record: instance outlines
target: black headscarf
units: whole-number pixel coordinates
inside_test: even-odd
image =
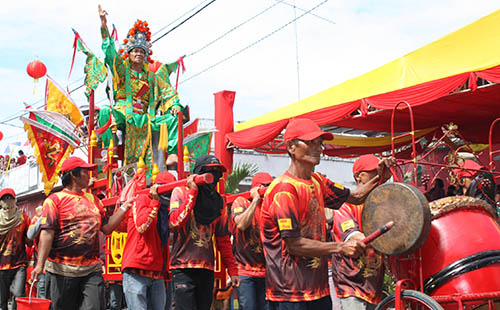
[[[211,173],[214,178],[213,182],[210,184],[198,186],[198,193],[194,210],[194,215],[197,222],[203,225],[208,225],[221,215],[220,211],[223,206],[223,198],[217,191],[216,187],[219,180],[222,176],[222,171],[223,167],[215,156],[211,155],[204,155],[197,159],[192,173],[198,174]],[[213,171],[213,167],[219,168]]]

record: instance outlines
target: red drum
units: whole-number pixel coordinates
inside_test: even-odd
[[[500,291],[500,227],[496,221],[497,217],[494,209],[488,204],[482,200],[464,196],[453,196],[434,201],[429,204],[433,215],[430,232],[427,239],[421,248],[409,257],[414,259],[407,260],[403,257],[395,257],[390,260],[391,270],[399,280],[405,278],[413,280],[417,288],[420,283],[420,272],[418,268],[418,257],[421,257],[424,292],[431,296],[444,296],[496,292]],[[466,304],[475,305],[486,302],[485,300]],[[444,307],[451,309],[456,309],[456,304]]]

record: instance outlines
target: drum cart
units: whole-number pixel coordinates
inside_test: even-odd
[[[485,310],[500,309],[500,228],[495,210],[485,201],[470,197],[462,196],[445,197],[428,204],[424,196],[417,188],[417,164],[441,167],[429,184],[433,184],[437,176],[443,170],[457,168],[456,160],[459,151],[469,151],[480,161],[477,155],[468,144],[457,148],[447,163],[443,164],[437,163],[419,162],[451,138],[457,137],[465,141],[453,123],[443,129],[443,136],[436,141],[428,151],[417,158],[417,146],[415,142],[415,130],[412,107],[405,101],[397,103],[392,112],[391,122],[392,154],[395,154],[394,140],[411,135],[411,159],[397,159],[396,169],[401,169],[402,165],[411,164],[413,171],[411,185],[399,183],[390,183],[379,186],[369,195],[378,197],[367,199],[363,213],[363,231],[368,235],[381,224],[389,220],[400,221],[401,229],[395,229],[372,243],[374,248],[388,255],[389,268],[396,278],[395,293],[383,299],[376,309],[476,309]],[[394,125],[396,111],[406,109],[410,112],[411,132],[395,136]],[[493,151],[492,139],[493,129],[500,119],[492,122],[489,132],[489,163],[483,167],[488,167],[493,175],[498,177],[499,173],[495,171],[493,156],[500,151]],[[392,237],[414,230],[418,230],[418,236],[409,236],[404,248],[401,245],[388,249]],[[412,224],[407,223],[395,209],[403,204]],[[401,182],[395,170],[390,170],[396,182]]]

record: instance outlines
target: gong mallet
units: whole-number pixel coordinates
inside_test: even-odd
[[[394,221],[389,221],[378,229],[362,240],[363,243],[367,245],[391,229],[394,225]]]

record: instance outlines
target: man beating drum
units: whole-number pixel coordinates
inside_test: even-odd
[[[375,176],[365,184],[350,190],[312,171],[320,162],[320,158],[323,151],[323,141],[333,139],[333,134],[322,131],[313,121],[306,119],[291,119],[287,127],[284,136],[287,151],[290,157],[290,165],[287,171],[272,182],[265,195],[261,213],[261,236],[266,262],[266,296],[270,310],[298,309],[326,309],[331,310],[332,306],[328,282],[327,265],[328,257],[336,252],[351,256],[357,256],[363,252],[365,246],[363,242],[355,240],[344,242],[326,242],[326,225],[324,207],[336,209],[346,201],[357,204],[363,203],[370,191],[378,185],[380,176]]]
[[[367,255],[362,255],[357,258],[353,258],[338,254],[333,255],[333,261],[334,271],[332,274],[333,281],[335,285],[337,296],[340,298],[343,310],[358,309],[373,309],[381,300],[384,276],[384,269],[383,258],[381,254],[372,251]],[[335,242],[346,242],[350,240],[362,241],[365,237],[361,227],[361,216],[364,204],[357,205],[349,203],[344,203],[339,210],[334,210],[333,237]],[[355,162],[353,166],[353,174],[358,186],[362,186],[379,174],[384,175],[383,182],[387,181],[390,177],[389,173],[384,173],[384,166],[392,163],[394,159],[379,159],[375,156],[370,154],[359,157]]]

